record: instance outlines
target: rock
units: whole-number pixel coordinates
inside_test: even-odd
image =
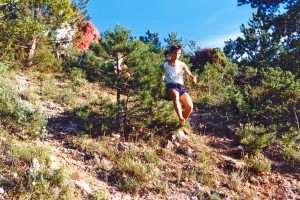
[[[247,165],[244,161],[240,161],[227,156],[221,155],[220,155],[223,160],[224,158],[224,165],[228,170],[241,169],[245,168]]]
[[[56,162],[52,162],[50,165],[50,169],[55,170],[59,169],[59,164]]]
[[[177,148],[177,153],[178,153],[189,156],[192,155],[193,151],[190,147],[185,145],[182,145]]]
[[[49,156],[51,161],[50,168],[50,169],[55,170],[59,169],[59,164],[57,162],[57,157],[52,154],[52,155]]]
[[[175,147],[174,143],[173,143],[169,140],[167,140],[167,142],[165,146],[165,148],[170,149],[174,149]]]
[[[122,194],[119,192],[114,190],[110,192],[111,194],[111,200],[121,200],[122,198]]]
[[[168,136],[167,139],[167,140],[172,141],[172,142],[176,140],[176,135],[174,134],[172,134]]]
[[[108,171],[111,171],[113,168],[113,163],[108,159],[104,157],[101,157],[100,162],[99,164],[101,169]]]
[[[132,199],[130,195],[129,194],[125,194],[122,198],[124,200],[131,200]]]
[[[251,183],[255,185],[259,185],[259,182],[256,177],[252,176],[251,176],[249,180],[250,182]]]
[[[184,131],[179,129],[179,131],[178,129],[175,133],[176,137],[179,142],[188,141],[190,141],[190,138],[186,135],[185,135]]]
[[[33,158],[32,163],[32,169],[34,173],[36,173],[42,169],[42,166],[39,162],[37,158]]]
[[[126,150],[126,146],[124,144],[120,143],[119,142],[117,147],[119,151],[125,151]]]
[[[265,184],[269,184],[269,182],[268,177],[258,177],[258,179],[260,183],[260,184],[264,185]]]
[[[225,168],[229,170],[237,169],[236,168],[236,163],[232,160],[226,160],[224,161],[225,165]]]
[[[69,179],[64,179],[63,185],[66,187],[71,188],[75,188],[75,182],[73,180]]]
[[[175,147],[178,148],[181,144],[177,142],[174,142]]]
[[[77,48],[81,50],[85,50],[89,48],[90,44],[92,41],[99,42],[100,38],[100,34],[99,32],[94,25],[90,22],[87,22],[83,20],[79,23],[78,24],[77,31],[74,44]],[[83,38],[82,36],[83,34]]]
[[[60,189],[59,187],[56,187],[52,189],[53,199],[58,199],[59,198],[59,194],[61,190]]]
[[[70,121],[69,123],[61,128],[63,132],[68,133],[76,132],[77,131],[79,126],[74,122]]]
[[[113,133],[112,136],[112,137],[117,139],[121,137],[121,134],[117,134]]]
[[[82,182],[75,180],[73,180],[74,183],[77,188],[81,189],[87,193],[90,194],[92,194],[92,191],[88,184],[86,182]]]

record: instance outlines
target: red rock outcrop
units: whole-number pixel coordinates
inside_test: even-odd
[[[75,36],[74,43],[73,45],[79,49],[84,50],[88,49],[92,41],[99,42],[100,38],[101,39],[99,31],[96,28],[91,22],[81,21],[77,26],[77,30]]]

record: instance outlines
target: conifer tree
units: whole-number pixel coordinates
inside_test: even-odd
[[[93,43],[92,48],[96,55],[106,60],[101,67],[103,71],[103,76],[106,86],[113,88],[116,92],[117,107],[116,124],[119,131],[125,133],[133,126],[142,126],[148,122],[150,118],[157,100],[159,91],[159,85],[158,81],[160,73],[159,71],[161,63],[161,55],[151,51],[151,46],[133,38],[130,34],[130,31],[117,25],[114,31],[108,30],[104,33],[99,44]]]
[[[147,36],[140,36],[139,39],[146,44],[152,45],[153,47],[153,51],[158,52],[156,53],[160,52],[161,48],[161,44],[160,39],[158,35],[158,33],[153,33],[149,30],[147,30],[146,35]]]
[[[235,40],[227,41],[224,50],[228,57],[242,64],[250,65],[259,68],[270,66],[278,66],[283,69],[299,74],[300,50],[299,48],[300,44],[300,14],[299,16],[300,5],[299,0],[278,0],[272,1],[250,0],[238,0],[238,5],[250,4],[252,8],[257,9],[249,23],[248,22],[249,28],[242,24],[241,31],[245,37],[240,37]]]
[[[177,33],[175,32],[170,32],[172,33],[168,34],[168,38],[165,38],[164,40],[167,44],[166,49],[170,49],[171,46],[174,45],[180,44],[180,46],[182,42],[182,38],[179,38]],[[167,51],[166,53],[168,53]]]

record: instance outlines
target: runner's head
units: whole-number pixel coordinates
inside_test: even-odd
[[[172,45],[170,49],[170,53],[178,52],[179,50],[182,51],[182,46],[180,45]]]
[[[170,49],[171,60],[176,61],[174,60],[178,60],[181,55],[182,51],[182,49],[181,45],[172,45]]]

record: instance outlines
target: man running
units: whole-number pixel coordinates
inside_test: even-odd
[[[194,83],[197,82],[196,78],[190,71],[185,63],[179,60],[179,58],[182,52],[182,47],[179,45],[173,45],[170,49],[171,60],[164,63],[163,67],[165,74],[163,77],[167,85],[167,99],[173,102],[176,114],[177,114],[181,125],[184,125],[185,121],[187,120],[193,109],[193,103],[188,93],[188,89],[184,86],[183,79],[183,73],[185,72],[188,76],[190,81]],[[185,108],[183,113],[182,112],[181,102]]]

